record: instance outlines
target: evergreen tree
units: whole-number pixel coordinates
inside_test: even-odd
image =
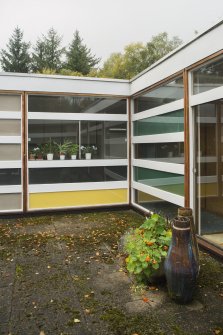
[[[65,52],[64,48],[61,47],[62,37],[58,35],[58,33],[53,29],[55,28],[50,28],[46,36],[44,35],[43,34],[42,39],[38,39],[34,48],[34,52],[32,54],[32,70],[35,72],[42,72],[44,68],[45,69],[48,69],[58,71],[62,66],[62,56]]]
[[[73,71],[81,73],[86,76],[90,71],[92,67],[99,63],[100,59],[91,54],[91,50],[87,48],[87,46],[83,44],[83,40],[81,38],[79,34],[79,31],[76,30],[72,41],[68,48],[68,51],[66,52],[67,60],[65,65],[67,69]]]
[[[2,49],[0,55],[1,53],[0,59],[1,65],[3,70],[7,72],[16,72],[25,73],[29,72],[31,59],[29,53],[30,43],[27,43],[23,41],[23,33],[20,29],[19,27],[16,27],[7,45],[6,44],[7,49],[6,50]]]

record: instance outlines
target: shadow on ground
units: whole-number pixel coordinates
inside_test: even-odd
[[[137,227],[144,221],[143,217],[132,211],[106,212],[48,216],[0,220],[0,335],[7,335],[79,335],[190,335],[223,334],[222,312],[223,308],[223,276],[222,265],[207,254],[201,252],[201,271],[194,301],[188,305],[178,305],[171,301],[168,296],[165,284],[145,287],[138,285],[131,280],[125,270],[123,257],[118,246],[122,234],[131,227]]]

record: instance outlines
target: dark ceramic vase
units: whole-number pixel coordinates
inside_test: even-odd
[[[198,265],[192,244],[190,223],[190,219],[185,217],[179,217],[173,220],[172,235],[172,241],[165,262],[164,266],[167,283],[168,291],[171,298],[178,302],[183,304],[191,301],[193,297],[196,286],[196,281],[198,274]]]

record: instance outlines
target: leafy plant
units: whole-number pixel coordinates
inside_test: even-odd
[[[157,214],[154,214],[144,222],[139,228],[133,229],[126,235],[124,242],[124,249],[128,255],[126,259],[127,270],[131,273],[135,274],[140,281],[145,277],[149,279],[153,275],[154,275],[159,268],[161,263],[166,256],[170,243],[172,235],[170,228],[166,219]]]
[[[61,154],[65,154],[64,155],[68,153],[70,148],[72,144],[73,143],[68,140],[64,140],[64,141],[65,142],[61,143],[54,142],[58,152]]]
[[[42,144],[42,152],[45,157],[48,153],[55,153],[56,149],[55,147],[55,143],[51,141],[53,140],[50,137],[47,143]]]
[[[72,143],[69,148],[68,153],[71,155],[77,155],[79,149],[79,145],[77,144]]]
[[[89,153],[93,153],[92,154],[97,151],[97,147],[93,145],[91,146],[81,146],[81,151],[82,149],[83,154]]]

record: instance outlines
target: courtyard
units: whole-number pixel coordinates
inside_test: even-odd
[[[223,321],[222,317],[223,303],[223,267],[221,262],[200,250],[200,273],[195,296],[193,302],[187,305],[178,305],[168,297],[166,283],[142,285],[135,282],[133,278],[129,276],[125,268],[125,256],[121,247],[122,236],[131,227],[137,227],[144,221],[144,217],[131,210],[121,210],[117,211],[104,211],[47,215],[0,219],[0,335],[139,335],[148,335],[152,334],[167,335],[200,335],[223,334]]]

